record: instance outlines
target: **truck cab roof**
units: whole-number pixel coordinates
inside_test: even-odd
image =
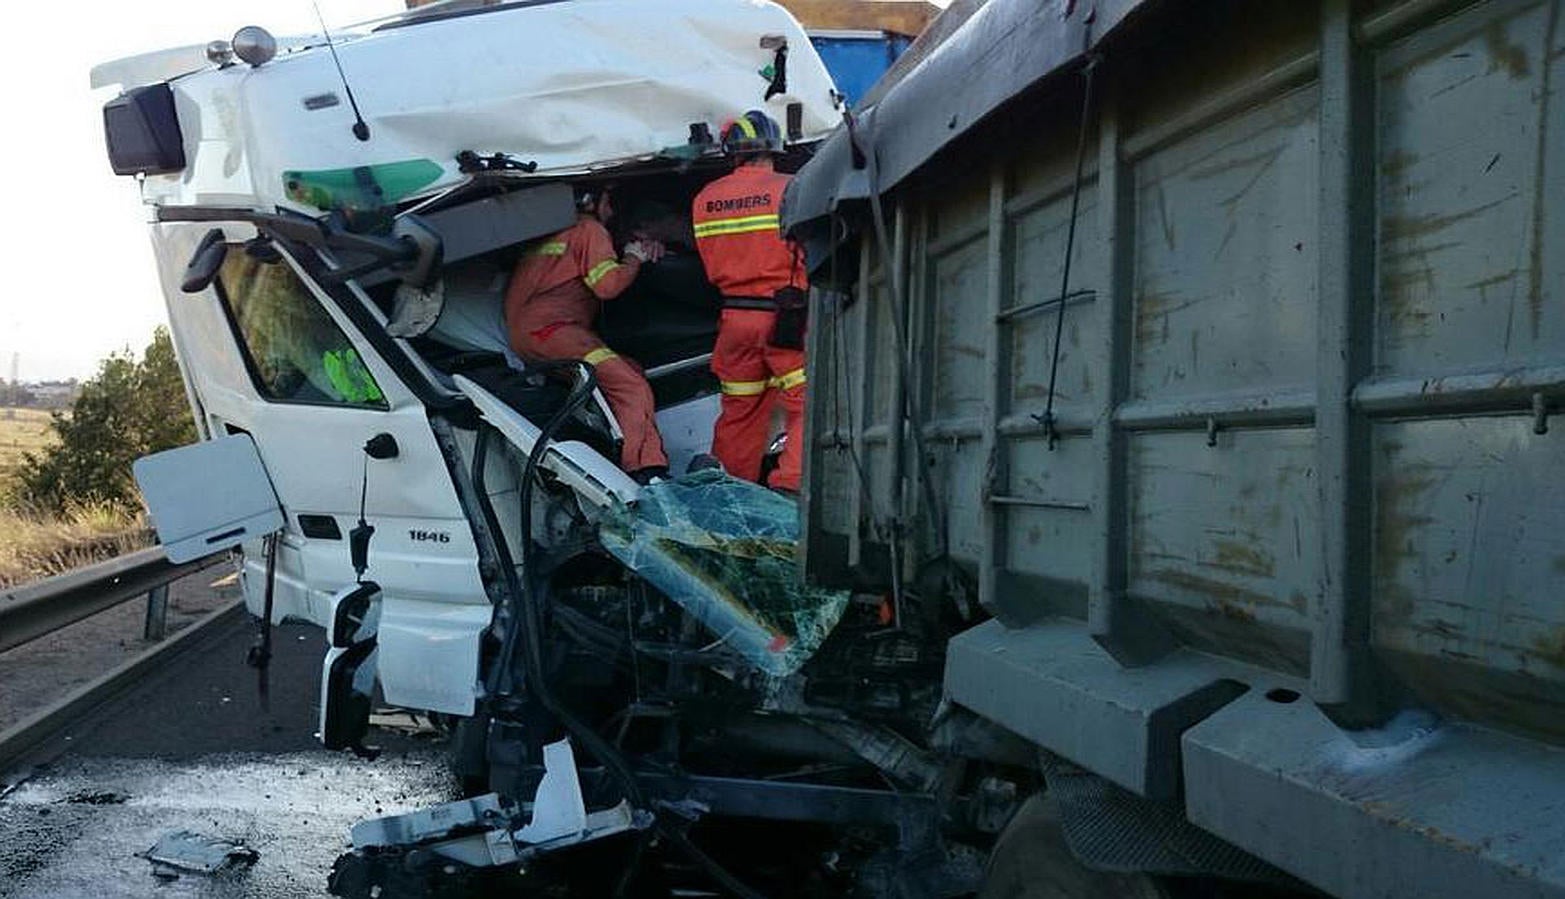
[[[745,109],[760,108],[789,125],[793,142],[823,138],[837,121],[832,80],[797,21],[776,3],[733,0],[558,0],[478,8],[438,5],[334,34],[331,48],[321,36],[279,39],[276,57],[260,64],[203,62],[205,48],[183,47],[105,64],[94,69],[93,84],[145,89],[146,80],[167,85],[183,164],[143,172],[143,200],[152,205],[287,208],[311,214],[340,205],[355,190],[367,191],[380,206],[438,192],[465,179],[458,154],[504,155],[540,177],[579,174],[688,149]]]

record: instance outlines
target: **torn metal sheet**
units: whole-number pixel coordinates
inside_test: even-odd
[[[772,491],[712,469],[644,488],[637,503],[612,507],[600,521],[600,539],[608,551],[691,613],[717,637],[717,643],[735,652],[764,673],[782,678],[795,672],[814,653],[843,616],[850,594],[809,587],[803,581],[796,560],[799,526],[796,503]]]
[[[616,806],[589,813],[586,809],[571,744],[567,738],[544,746],[545,771],[532,803],[519,806],[495,793],[436,805],[405,814],[370,819],[354,825],[351,831],[352,846],[360,853],[416,847],[475,869],[511,864],[541,853],[651,825],[649,817],[622,801]],[[517,826],[530,810],[531,818],[525,826]]]
[[[161,877],[173,878],[184,872],[212,875],[247,867],[258,861],[259,853],[238,841],[206,836],[189,831],[182,830],[164,834],[153,847],[140,855],[152,863],[154,875]]]
[[[562,740],[543,747],[545,773],[535,793],[532,820],[515,834],[516,839],[526,843],[542,843],[582,833],[587,827],[587,813],[569,740]]]

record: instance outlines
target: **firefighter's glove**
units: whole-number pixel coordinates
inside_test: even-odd
[[[638,239],[632,241],[625,246],[624,255],[628,258],[633,258],[643,263],[655,263],[664,255],[665,249],[661,242],[649,239]]]

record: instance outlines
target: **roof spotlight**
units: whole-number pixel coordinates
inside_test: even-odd
[[[259,67],[272,59],[276,55],[277,46],[275,38],[262,27],[252,25],[241,28],[235,33],[231,43],[233,52],[243,61],[253,67]]]
[[[232,64],[234,57],[233,49],[229,41],[223,40],[213,40],[206,45],[205,52],[206,58],[212,63],[220,67]]]

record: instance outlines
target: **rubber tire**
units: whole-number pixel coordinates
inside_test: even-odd
[[[1085,867],[1073,856],[1065,842],[1057,815],[1042,794],[1036,794],[1023,803],[996,841],[985,868],[977,899],[1167,899],[1168,895],[1154,879],[1147,875],[1098,872]]]

